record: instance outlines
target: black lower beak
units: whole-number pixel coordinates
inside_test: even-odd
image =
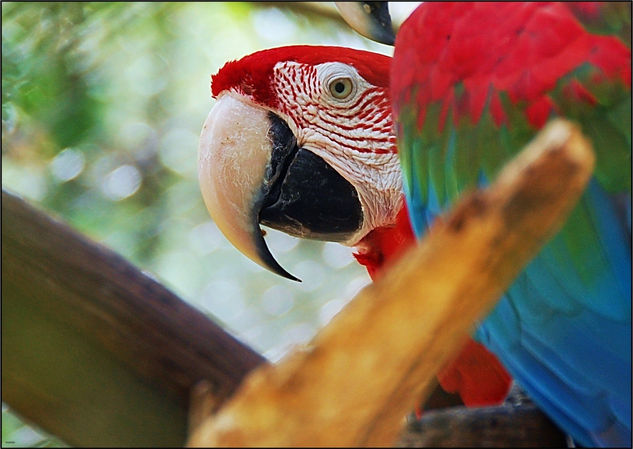
[[[269,113],[270,122],[269,137],[273,143],[272,155],[259,199],[260,203],[259,223],[297,237],[339,242],[348,240],[361,228],[363,221],[362,209],[357,190],[351,184],[321,158],[313,153],[303,148],[298,148],[295,137],[285,122],[275,114]]]
[[[260,225],[264,224],[292,235],[307,238],[346,242],[354,239],[362,228],[364,220],[358,194],[355,188],[322,159],[304,148],[298,148],[297,140],[288,126],[280,117],[240,96],[229,94],[219,97],[206,119],[201,132],[198,151],[198,177],[204,202],[217,226],[232,244],[255,263],[291,280],[299,280],[280,266],[267,247]]]

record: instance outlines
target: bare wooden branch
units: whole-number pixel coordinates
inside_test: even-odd
[[[233,338],[205,316],[118,255],[30,206],[20,199],[2,191],[2,398],[19,414],[70,444],[82,446],[181,446],[186,440],[190,389],[205,378],[217,404],[231,395],[245,374],[265,360],[261,356]]]
[[[463,407],[457,407],[426,412],[420,421],[414,421],[408,424],[400,436],[396,447],[500,447],[504,448],[517,447],[566,447],[565,435],[534,405],[526,405],[517,407],[505,406],[470,409]]]
[[[566,435],[542,412],[538,409],[519,387],[515,384],[503,405],[496,407],[466,408],[462,406],[445,408],[440,410],[425,411],[421,419],[417,420],[412,417],[399,437],[396,447],[567,447]]]
[[[169,446],[183,443],[186,431],[189,390],[196,385],[192,392],[191,425],[194,429],[231,394],[243,376],[264,359],[231,338],[207,319],[119,257],[3,191],[2,218],[2,278],[3,304],[2,325],[3,399],[25,417],[74,445]],[[287,425],[302,420],[305,426],[295,430],[306,437],[293,440],[299,444],[320,444],[314,433],[333,434],[324,444],[373,443],[383,421],[397,423],[416,404],[422,389],[413,378],[424,363],[400,360],[401,371],[388,368],[402,356],[397,346],[423,336],[418,330],[422,320],[409,330],[405,321],[398,322],[404,329],[399,340],[381,339],[375,346],[361,346],[353,340],[341,342],[329,356],[320,344],[289,360],[320,359],[328,363],[322,380],[318,370],[311,376],[296,375],[282,367],[270,368],[277,389],[287,390],[291,406],[275,397],[253,403],[259,407],[255,415],[267,416],[266,406],[278,407],[288,418],[272,420],[268,432],[278,433],[286,443]],[[413,423],[401,437],[400,444],[468,444],[530,441],[540,445],[538,439],[526,439],[524,429],[536,429],[528,435],[557,445],[550,423],[535,411],[498,409],[456,409],[427,413],[421,423]],[[502,220],[524,223],[523,211],[508,205],[548,199],[550,189],[580,189],[580,183],[566,182],[574,164],[564,165],[565,156],[558,155],[547,170],[537,165],[535,172],[508,175],[508,183],[516,176],[525,183],[507,202]],[[489,192],[457,210],[479,210],[480,218],[456,213],[432,233],[458,233],[492,214],[493,203],[500,200]],[[373,334],[383,328],[387,317],[369,323],[361,316],[365,309],[394,310],[379,304],[392,299],[375,299],[374,307],[356,306],[361,315],[336,318],[342,325],[353,324]],[[335,397],[327,386],[330,368],[339,366],[338,374],[351,388]],[[302,384],[324,399],[305,403],[305,395],[293,397],[293,391]],[[348,423],[352,429],[365,429],[365,440],[339,438]],[[367,351],[364,357],[358,357],[367,370],[359,375],[355,351]],[[380,354],[371,355],[373,350],[395,352],[383,362]],[[578,143],[572,133],[562,153]],[[524,197],[520,195],[534,183],[537,190]],[[583,153],[579,155],[579,171],[586,169]],[[430,290],[419,287],[426,302]],[[450,434],[443,432],[439,423],[451,428]],[[381,288],[395,298],[387,285]],[[330,422],[339,423],[339,427],[328,427]],[[556,141],[543,145],[557,147]],[[535,161],[522,161],[532,167]],[[539,232],[528,238],[541,238]],[[421,313],[414,306],[409,312]],[[386,387],[395,377],[396,383]]]
[[[414,398],[429,394],[435,374],[466,340],[475,321],[486,314],[520,271],[561,225],[583,190],[593,169],[594,158],[590,146],[574,126],[560,120],[547,126],[527,148],[505,168],[490,189],[468,195],[442,221],[437,223],[418,247],[408,252],[377,282],[367,287],[303,349],[295,351],[276,365],[262,366],[246,378],[238,391],[217,414],[206,419],[191,436],[189,446],[369,446],[394,444],[402,426],[403,416],[416,405]]]

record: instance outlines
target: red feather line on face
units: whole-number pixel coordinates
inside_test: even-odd
[[[224,90],[235,89],[253,97],[255,101],[270,107],[276,107],[276,96],[270,84],[272,79],[273,69],[278,62],[289,61],[313,65],[329,62],[340,62],[353,66],[365,80],[378,87],[389,88],[389,72],[391,57],[371,52],[346,48],[345,47],[300,45],[282,47],[258,51],[239,60],[226,63],[217,74],[212,76],[212,85],[211,90],[213,97],[217,97]]]
[[[292,118],[300,129],[317,129],[340,148],[345,148],[363,153],[383,154],[396,152],[396,142],[392,132],[391,106],[386,96],[387,88],[373,87],[368,89],[352,103],[338,106],[330,104],[326,107],[318,101],[320,86],[315,69],[310,65],[301,64],[300,69],[295,66],[282,66],[276,79],[277,95],[281,89],[283,99],[277,107],[280,112]],[[318,111],[316,118],[306,112],[311,110]]]
[[[425,119],[426,105],[442,101],[442,111],[453,110],[453,120],[457,122],[462,117],[469,117],[473,123],[479,122],[490,93],[490,111],[497,125],[508,122],[499,99],[499,92],[505,92],[513,104],[520,104],[530,124],[536,128],[543,125],[551,112],[557,108],[549,93],[560,79],[587,62],[599,69],[604,78],[619,80],[630,88],[630,50],[615,37],[594,35],[584,29],[574,14],[595,15],[601,6],[597,4],[581,6],[571,4],[499,3],[492,8],[487,4],[461,3],[429,3],[424,5],[407,20],[413,22],[403,27],[397,38],[396,51],[400,64],[391,69],[398,74],[391,86],[395,112],[404,103],[412,100],[410,87],[417,86],[416,103],[421,107],[417,126],[422,127]],[[574,85],[564,88],[580,100],[590,102],[595,101],[583,86]],[[455,94],[455,87],[461,81],[465,90],[460,97]],[[439,125],[442,130],[444,120]]]
[[[212,93],[214,97],[227,90],[233,90],[249,97],[256,102],[291,117],[299,128],[317,130],[338,146],[359,152],[382,154],[396,152],[396,145],[392,130],[391,107],[388,95],[388,80],[391,57],[370,52],[339,47],[305,46],[289,46],[260,51],[236,61],[228,62],[212,79]],[[319,102],[320,82],[317,77],[315,66],[326,62],[340,62],[354,67],[363,78],[375,87],[368,89],[352,103],[339,106],[331,104],[327,107]],[[282,64],[289,62],[298,64]]]

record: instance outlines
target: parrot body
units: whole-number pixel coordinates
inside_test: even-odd
[[[552,4],[463,4],[423,3],[402,26],[397,37],[393,62],[384,55],[337,47],[295,46],[264,50],[226,64],[212,79],[212,94],[217,100],[202,130],[199,151],[199,176],[204,202],[219,228],[236,247],[258,264],[294,280],[273,258],[259,228],[260,223],[299,237],[334,241],[357,248],[356,256],[374,278],[425,230],[465,189],[487,184],[507,161],[531,139],[551,116],[560,115],[576,121],[593,143],[597,154],[595,177],[563,228],[529,265],[475,332],[475,337],[437,378],[446,390],[459,392],[466,405],[498,404],[508,392],[510,377],[490,350],[555,422],[583,445],[630,445],[631,345],[630,70],[630,25],[622,22],[631,5],[618,5]]]
[[[392,70],[391,93],[396,117],[406,197],[416,235],[422,236],[435,217],[448,207],[465,188],[488,183],[507,160],[527,143],[551,116],[562,116],[576,121],[595,146],[597,164],[593,179],[565,225],[523,272],[477,331],[475,338],[492,350],[533,399],[563,428],[583,445],[631,445],[631,114],[631,67],[630,46],[630,5],[552,4],[521,3],[465,4],[428,3],[419,7],[403,24],[397,36]]]

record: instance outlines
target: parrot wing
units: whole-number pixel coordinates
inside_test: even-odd
[[[421,5],[403,24],[397,37],[391,80],[391,94],[397,123],[398,143],[408,209],[416,235],[422,235],[435,217],[449,206],[463,190],[490,182],[507,160],[526,145],[549,118],[558,115],[577,121],[594,146],[597,162],[594,177],[563,228],[521,274],[476,332],[476,338],[491,349],[540,406],[563,428],[583,445],[631,445],[631,205],[631,107],[630,4],[611,5],[519,4],[457,4],[431,3]],[[613,13],[624,7],[629,13]]]

